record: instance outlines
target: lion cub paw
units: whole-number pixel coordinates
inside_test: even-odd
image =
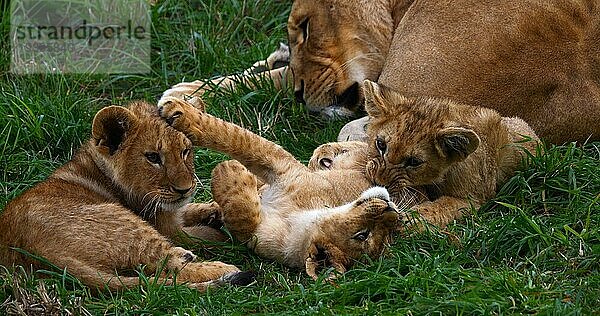
[[[390,202],[390,196],[388,192],[384,187],[376,186],[368,189],[362,193],[358,201],[363,201],[375,198],[388,202]]]
[[[159,116],[174,128],[185,134],[194,142],[196,137],[193,132],[193,126],[200,120],[201,112],[189,103],[180,99],[172,97],[167,97],[159,102]]]
[[[198,80],[193,82],[183,82],[175,85],[170,88],[163,93],[158,103],[158,107],[165,103],[172,98],[180,99],[186,101],[191,104],[196,108],[204,112],[206,108],[206,106],[201,97],[209,88],[209,84],[202,81]]]
[[[168,268],[175,270],[179,270],[183,268],[187,264],[196,260],[197,256],[190,251],[180,247],[174,247],[169,250],[169,255],[170,257],[168,263]]]

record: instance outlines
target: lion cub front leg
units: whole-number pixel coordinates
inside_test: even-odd
[[[233,160],[220,163],[213,169],[211,186],[214,199],[222,207],[223,221],[225,226],[231,233],[237,239],[244,242],[251,239],[261,221],[260,204],[260,200],[257,189],[257,181],[256,176],[250,173],[240,162]]]
[[[424,202],[412,208],[415,211],[427,222],[438,227],[444,227],[456,219],[460,218],[464,210],[468,209],[472,206],[468,200],[447,196],[443,196],[435,200]],[[418,231],[422,228],[421,224],[417,223],[412,223],[417,225],[413,227]],[[473,206],[478,207],[474,203]]]
[[[237,74],[210,79],[197,80],[192,82],[183,82],[175,85],[165,91],[161,97],[159,104],[163,103],[166,98],[173,97],[185,100],[195,105],[203,105],[201,98],[205,93],[214,91],[216,89],[227,89],[231,90],[241,83],[249,87],[254,88],[259,79],[265,79],[271,81],[277,90],[283,89],[289,85],[293,85],[292,77],[288,69],[290,52],[287,45],[280,43],[279,47],[264,60],[255,63],[241,74]]]
[[[189,226],[201,225],[208,226],[215,228],[219,228],[223,225],[220,221],[221,213],[221,209],[219,205],[215,202],[210,202],[208,203],[190,203],[184,206],[181,210],[182,223],[184,227]]]
[[[246,129],[199,111],[187,102],[178,99],[170,98],[161,105],[159,110],[161,117],[176,129],[187,135],[195,145],[219,151],[229,155],[234,159],[239,161],[264,182],[268,184],[275,182],[278,177],[282,176],[292,170],[309,171],[306,167],[280,146],[257,135]]]

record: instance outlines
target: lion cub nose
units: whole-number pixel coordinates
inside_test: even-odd
[[[171,188],[173,191],[182,195],[184,195],[190,191],[193,187],[193,185],[187,188],[178,188],[174,186],[171,186]]]

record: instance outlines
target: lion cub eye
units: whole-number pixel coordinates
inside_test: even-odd
[[[366,241],[370,235],[370,231],[369,229],[365,229],[365,230],[360,231],[353,235],[352,238],[358,241]]]
[[[376,147],[379,152],[380,155],[382,156],[386,153],[387,149],[387,145],[385,141],[382,139],[378,137],[375,142]]]
[[[308,38],[309,34],[309,20],[307,17],[304,21],[299,24],[299,27],[302,31],[303,35],[303,39],[305,42]]]
[[[408,167],[417,167],[423,164],[425,162],[420,159],[416,157],[410,156],[412,157],[408,157],[405,161],[405,166]]]
[[[160,155],[156,152],[149,152],[145,153],[145,155],[146,159],[151,163],[156,164],[161,164],[161,160]]]

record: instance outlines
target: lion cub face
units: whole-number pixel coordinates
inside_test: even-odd
[[[141,102],[131,104],[128,108],[117,106],[112,106],[104,108],[97,113],[94,119],[92,129],[92,142],[98,154],[103,162],[102,166],[122,192],[127,196],[127,200],[138,204],[130,206],[145,211],[156,212],[158,208],[165,210],[175,210],[188,203],[192,198],[196,188],[193,160],[192,143],[183,134],[170,127],[159,118],[156,107]]]
[[[290,67],[294,75],[294,88],[297,99],[301,102],[305,102],[308,109],[326,116],[351,116],[360,103],[360,84],[365,79],[375,80],[381,71],[392,35],[392,20],[384,6],[364,1],[330,0],[323,1],[307,0],[305,1],[294,1],[287,24],[290,47]]]
[[[442,180],[448,169],[454,164],[463,160],[478,148],[480,141],[478,136],[473,130],[466,126],[462,126],[452,121],[452,117],[457,114],[452,112],[453,105],[450,101],[426,98],[407,98],[387,88],[367,80],[364,83],[365,107],[371,119],[367,132],[371,141],[368,155],[370,159],[367,165],[367,174],[375,183],[386,186],[391,190],[408,186],[417,186],[435,183]]]
[[[320,223],[319,228],[313,237],[311,245],[308,251],[306,270],[309,275],[316,279],[316,269],[320,267],[333,267],[340,272],[351,266],[354,260],[358,260],[365,254],[372,258],[376,258],[380,256],[384,248],[390,241],[391,235],[399,221],[399,212],[397,206],[391,201],[387,189],[380,187],[374,187],[367,190],[354,202],[336,209],[338,213]]]

